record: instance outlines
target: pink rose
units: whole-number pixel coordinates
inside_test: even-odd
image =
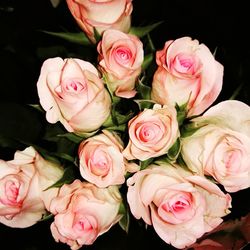
[[[162,106],[157,104],[151,109],[146,109],[130,120],[128,125],[129,141],[127,146],[123,152],[124,156],[129,160],[136,159],[143,161],[148,159],[152,157],[157,157],[167,153],[169,148],[174,144],[179,135],[178,122],[177,123],[176,111],[174,108],[166,106],[160,107]]]
[[[67,0],[68,7],[80,27],[94,44],[96,42],[94,34],[94,27],[100,35],[107,29],[115,29],[120,30],[124,32],[128,32],[130,28],[131,24],[131,15],[133,7],[132,4],[132,0],[100,0],[96,1],[88,0],[77,0],[79,1],[71,0]]]
[[[23,228],[31,226],[39,221],[46,212],[46,209],[50,204],[51,199],[57,194],[58,188],[51,188],[46,191],[43,191],[62,177],[62,169],[56,165],[43,159],[31,146],[22,151],[16,151],[13,161],[6,161],[0,160],[0,222],[10,227]]]
[[[46,60],[43,64],[37,85],[40,102],[46,113],[47,122],[54,123],[60,121],[69,132],[74,132],[79,134],[96,130],[101,126],[110,114],[111,102],[110,97],[101,79],[99,78],[97,69],[91,63],[78,59],[69,59],[54,58]]]
[[[146,169],[135,173],[132,177],[127,180],[128,188],[127,198],[132,213],[136,219],[142,218],[148,225],[152,225],[157,233],[166,243],[171,244],[175,247],[180,249],[192,244],[205,233],[210,231],[219,225],[222,221],[221,217],[227,215],[230,211],[227,209],[231,207],[231,198],[229,194],[224,194],[218,187],[218,186],[204,177],[192,175],[179,166],[174,166],[159,161],[157,165],[152,165]]]
[[[223,79],[223,67],[220,63],[216,61],[209,49],[203,44],[199,44],[198,40],[193,40],[189,37],[184,37],[179,39],[166,42],[164,48],[156,53],[156,61],[158,65],[158,68],[154,75],[152,86],[152,99],[161,104],[168,104],[175,105],[176,102],[180,107],[183,104],[188,103],[187,107],[188,117],[200,114],[208,108],[216,99],[221,91]]]
[[[116,185],[125,183],[125,176],[126,172],[132,170],[133,166],[131,166],[123,156],[122,152],[123,148],[123,143],[118,135],[113,132],[113,133],[103,129],[103,133],[97,135],[89,138],[83,141],[79,146],[78,152],[79,156],[80,170],[81,176],[86,180],[93,183],[99,187],[106,187],[112,185]]]
[[[75,180],[72,184],[62,186],[57,197],[52,200],[50,208],[50,212],[55,215],[54,221],[51,225],[51,232],[56,241],[68,244],[72,250],[76,250],[80,248],[84,245],[91,245],[96,239],[100,235],[106,232],[121,218],[118,214],[119,208],[121,201],[121,197],[117,187],[113,186],[105,189],[101,189],[90,183],[84,182],[80,182],[79,180]]]
[[[143,44],[136,36],[127,34],[117,30],[108,30],[103,33],[102,39],[98,45],[99,61],[100,69],[103,73],[105,77],[109,87],[117,96],[128,98],[134,97],[136,93],[135,88],[135,84],[138,77],[141,72],[141,66],[143,62],[144,57]]]
[[[197,126],[206,125],[202,127],[195,133],[191,136],[184,138],[182,142],[182,151],[181,151],[183,158],[191,170],[198,173],[213,176],[219,183],[223,185],[228,192],[235,192],[250,187],[250,112],[250,107],[242,102],[236,101],[224,101],[212,107],[200,117],[192,120]]]

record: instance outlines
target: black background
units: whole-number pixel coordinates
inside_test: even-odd
[[[161,49],[166,41],[184,36],[190,36],[207,45],[213,51],[217,48],[216,59],[224,65],[224,78],[223,89],[216,102],[228,99],[239,86],[243,86],[236,98],[248,104],[250,103],[249,77],[250,71],[249,20],[249,10],[246,6],[248,1],[229,2],[208,0],[207,1],[195,0],[186,1],[182,0],[133,0],[134,9],[132,16],[133,26],[146,25],[159,21],[164,21],[151,35],[157,49]],[[75,45],[57,38],[44,34],[39,30],[56,31],[66,31],[75,32],[80,31],[69,11],[64,1],[54,10],[49,0],[28,1],[0,0],[0,108],[8,110],[8,105],[12,103],[23,104],[38,103],[36,84],[42,62],[47,58],[57,56],[64,57],[69,54],[76,55],[86,60],[90,57],[86,51]],[[84,248],[94,250],[115,249],[119,250],[144,248],[145,249],[167,249],[166,245],[154,232],[150,226],[147,231],[143,226],[132,220],[129,234],[127,235],[116,225],[109,232],[98,238],[94,245]],[[43,249],[70,249],[64,244],[55,243],[48,228],[51,221],[43,222],[26,229],[13,229],[0,225],[0,232],[1,245],[6,244],[8,249],[24,249],[28,250]],[[233,210],[230,218],[237,218],[248,213],[250,205],[248,189],[233,195]],[[1,125],[5,122],[1,117]]]

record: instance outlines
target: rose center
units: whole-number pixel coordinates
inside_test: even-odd
[[[183,192],[179,193],[174,192],[172,196],[171,197],[167,197],[163,200],[158,209],[159,216],[164,220],[169,223],[174,224],[178,224],[184,222],[182,221],[187,221],[191,219],[192,218],[194,214],[192,197],[191,194]]]
[[[6,205],[10,205],[15,206],[21,205],[21,202],[18,202],[19,191],[20,187],[17,183],[11,180],[10,180],[6,182],[5,187],[5,198],[1,198],[1,202]]]
[[[139,131],[139,137],[140,141],[145,142],[152,142],[156,140],[154,139],[157,139],[160,133],[159,125],[150,123],[146,123],[144,124],[143,124]]]
[[[67,80],[65,83],[65,90],[68,92],[77,93],[82,91],[86,89],[86,83],[84,82],[80,82],[82,81],[71,79],[73,80]]]
[[[177,72],[186,74],[193,75],[197,72],[197,65],[195,57],[193,55],[183,54],[185,53],[180,53],[174,58],[173,63],[174,68]]]
[[[240,159],[240,153],[236,150],[231,150],[229,151],[224,154],[224,158],[223,161],[225,165],[225,167],[228,171],[232,172],[236,172],[239,168],[241,160]]]
[[[86,218],[83,218],[78,221],[77,222],[74,226],[74,228],[78,231],[91,231],[93,228],[91,224]]]
[[[90,160],[90,164],[91,172],[96,175],[99,176],[105,176],[108,174],[110,167],[110,162],[109,157],[106,152],[105,152],[101,150],[95,150],[95,151],[92,156]]]
[[[131,51],[127,48],[124,47],[120,47],[116,49],[115,54],[115,60],[119,63],[124,64],[128,64],[128,63],[132,57],[132,55]]]

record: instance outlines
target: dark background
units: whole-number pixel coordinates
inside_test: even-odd
[[[211,51],[217,50],[216,59],[224,65],[224,78],[223,89],[216,102],[230,98],[238,87],[239,92],[236,98],[250,105],[249,74],[250,63],[249,28],[249,10],[246,6],[248,1],[227,2],[208,0],[207,1],[195,0],[186,1],[182,0],[133,0],[134,9],[132,16],[132,26],[146,25],[161,21],[165,22],[150,34],[157,50],[161,49],[166,41],[184,36],[190,36],[207,45]],[[0,111],[4,111],[6,116],[13,118],[12,111],[16,104],[23,104],[38,103],[36,88],[36,83],[39,76],[40,67],[45,59],[56,56],[65,57],[69,55],[76,56],[87,60],[91,57],[85,48],[45,34],[40,30],[55,31],[66,31],[75,32],[80,31],[63,0],[57,9],[53,8],[49,0],[24,1],[16,0],[0,0]],[[146,249],[167,249],[166,245],[154,232],[150,226],[147,231],[143,226],[133,220],[128,236],[116,225],[107,233],[97,239],[93,246],[85,247],[86,249],[97,250],[111,249],[122,250],[143,248]],[[26,229],[13,229],[0,225],[0,235],[1,245],[6,244],[8,249],[23,249],[27,250],[44,249],[70,249],[66,245],[55,243],[50,233],[49,226],[51,221],[43,222]],[[248,213],[250,205],[248,189],[233,195],[233,211],[229,218],[238,218]],[[5,122],[1,116],[1,125],[4,130]],[[8,110],[11,105],[12,109]]]

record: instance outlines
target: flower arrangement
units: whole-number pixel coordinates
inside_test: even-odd
[[[61,38],[78,46],[85,46],[86,51],[91,52],[91,60],[85,59],[84,55],[64,57],[48,57],[42,63],[36,85],[39,102],[26,109],[27,118],[34,116],[34,127],[39,127],[34,140],[26,141],[19,137],[0,132],[1,147],[15,152],[12,158],[0,160],[0,223],[8,227],[22,229],[48,222],[52,239],[66,249],[76,250],[91,245],[118,225],[129,235],[133,223],[152,232],[164,243],[164,247],[176,249],[240,249],[249,242],[249,214],[233,222],[227,219],[234,207],[234,194],[250,188],[250,107],[244,102],[237,100],[225,100],[216,102],[223,88],[224,67],[206,45],[188,36],[166,40],[161,49],[156,50],[150,32],[158,28],[161,22],[138,27],[132,26],[133,0],[94,1],[66,0],[68,10],[82,31],[78,33],[62,32],[58,33],[45,31],[51,35]],[[59,1],[52,1],[55,6]]]

